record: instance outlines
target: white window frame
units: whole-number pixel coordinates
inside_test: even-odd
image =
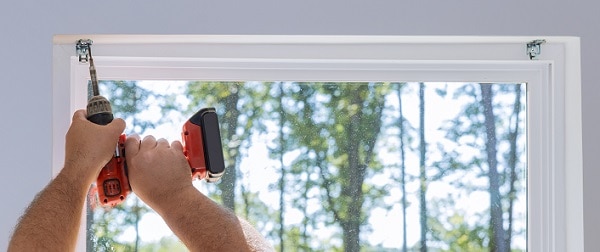
[[[242,35],[236,36],[214,35],[56,35],[53,42],[53,135],[52,174],[56,175],[63,165],[64,151],[64,136],[69,126],[72,113],[86,105],[88,73],[88,65],[79,63],[75,54],[75,42],[79,39],[92,39],[94,57],[99,79],[162,80],[253,80],[270,81],[293,80],[316,81],[418,81],[477,82],[527,82],[528,134],[528,251],[583,251],[583,198],[580,49],[579,37],[541,37],[546,40],[538,60],[530,60],[526,52],[526,43],[540,37],[368,36],[278,36]],[[77,251],[85,251],[85,228],[81,228]]]

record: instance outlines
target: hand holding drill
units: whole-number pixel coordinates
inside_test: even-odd
[[[218,182],[224,171],[224,161],[217,115],[214,108],[205,108],[197,112],[183,125],[182,134],[182,142],[173,144],[176,150],[181,151],[188,161],[191,171],[192,178],[204,179],[210,182]],[[119,138],[113,158],[102,168],[96,183],[99,201],[103,205],[114,206],[122,202],[132,190],[129,182],[127,166],[125,156],[125,141],[133,141],[122,134]],[[93,96],[89,101],[87,107],[87,119],[95,124],[104,125],[109,124],[113,119],[112,109],[109,101],[99,93],[96,71],[91,53],[91,48],[88,49]],[[133,138],[143,144],[137,136]]]

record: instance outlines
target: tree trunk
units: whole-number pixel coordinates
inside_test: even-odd
[[[230,143],[227,147],[228,155],[230,162],[226,163],[226,167],[225,172],[221,179],[221,181],[218,186],[222,193],[222,201],[224,206],[235,212],[235,190],[237,181],[236,176],[237,178],[236,164],[239,157],[239,152],[240,144],[231,144],[231,143],[240,141],[236,136],[236,131],[238,124],[238,118],[240,113],[237,107],[239,99],[239,91],[242,85],[235,83],[229,83],[232,87],[230,88],[231,92],[225,99],[225,114],[223,117],[223,123],[227,126],[226,137]]]
[[[306,124],[306,129],[311,129],[308,138],[303,139],[313,144],[307,144],[311,148],[305,153],[306,157],[310,155],[311,149],[315,155],[314,164],[323,180],[327,180],[323,167],[326,165],[325,158],[326,154],[321,145],[320,149],[316,143],[315,138],[324,141],[318,134],[318,128],[312,120],[313,111],[311,106],[309,104],[309,98],[313,95],[314,89],[310,84],[308,85],[304,84],[299,86],[301,91],[298,94],[298,100],[304,105],[302,108],[301,117],[308,119],[302,121]],[[309,223],[314,230],[316,228],[314,219],[308,215],[308,193],[314,186],[309,178],[313,170],[306,170],[307,178],[304,183],[304,190],[301,195],[304,205],[301,209],[303,216],[301,235],[301,244],[298,249],[301,251],[310,251],[310,236],[308,229]],[[324,182],[323,185],[326,191],[327,196],[327,200],[330,200],[330,193],[328,183]],[[330,206],[332,206],[331,202],[328,202]]]
[[[509,129],[510,131],[509,136],[510,148],[508,165],[510,169],[510,176],[509,174],[510,182],[509,197],[508,220],[508,229],[506,235],[506,247],[510,248],[512,240],[513,220],[513,214],[514,202],[516,198],[516,193],[515,184],[517,180],[516,166],[517,160],[517,140],[519,132],[519,115],[521,108],[521,84],[516,84],[515,89],[515,101],[513,110],[514,122],[514,128],[511,130],[509,125]]]
[[[302,226],[300,237],[301,244],[298,248],[302,251],[310,251],[309,249],[310,247],[309,242],[308,227],[309,223],[311,224],[313,228],[315,227],[315,223],[314,221],[308,214],[307,208],[308,204],[308,193],[311,188],[309,180],[310,179],[306,179],[304,186],[303,197],[304,202],[304,206],[306,206],[301,209],[303,215]],[[321,161],[317,162],[317,166],[321,165]]]
[[[325,95],[329,95],[330,99],[322,105],[333,113],[332,120],[322,124],[322,128],[310,136],[302,137],[302,142],[306,141],[319,157],[323,158],[323,164],[317,165],[322,181],[321,187],[325,190],[324,198],[327,210],[333,214],[335,222],[339,223],[342,230],[343,249],[347,252],[359,252],[361,247],[360,240],[360,229],[364,218],[362,208],[364,201],[363,187],[367,168],[374,156],[375,143],[381,129],[381,119],[383,108],[385,104],[385,96],[380,94],[377,86],[372,83],[364,84],[349,83],[335,86],[325,85],[318,89]],[[323,145],[323,139],[318,137],[321,130],[327,130],[330,137],[327,145]],[[341,158],[345,161],[332,163],[328,162],[329,158],[329,150],[332,150],[332,159]],[[338,170],[338,174],[334,175],[330,174],[329,169],[333,164]],[[309,128],[315,128],[314,124],[309,117],[306,124]],[[305,102],[305,109],[312,110]],[[339,194],[335,193],[339,183]],[[329,140],[334,140],[333,147]]]
[[[420,191],[419,189],[420,197],[420,224],[421,230],[420,251],[425,252],[428,250],[427,245],[427,207],[426,203],[427,179],[425,166],[426,152],[425,130],[424,129],[425,122],[424,118],[425,112],[425,105],[424,94],[425,88],[424,83],[419,83],[419,87],[420,113],[419,111],[420,120],[419,118],[420,124],[420,142],[419,146],[420,152]]]
[[[404,143],[405,135],[404,120],[402,108],[402,88],[403,84],[398,83],[398,87],[397,91],[399,106],[399,123],[398,121],[399,127],[400,148],[401,172],[401,180],[402,202],[402,215],[403,235],[402,240],[403,238],[402,251],[404,252],[408,252],[407,245],[407,232],[406,215],[407,203],[406,199],[405,176],[405,141]]]
[[[136,197],[134,206],[135,222],[135,231],[136,235],[134,251],[137,252],[139,248],[140,239],[139,230],[139,223],[141,219],[141,215],[140,210],[139,201]]]
[[[505,245],[505,231],[503,225],[503,219],[502,214],[503,212],[501,198],[499,189],[500,187],[500,180],[497,165],[496,133],[495,116],[493,112],[492,99],[492,89],[491,84],[480,84],[482,97],[481,103],[483,108],[485,129],[486,133],[486,152],[488,168],[489,189],[490,201],[490,226],[492,235],[490,241],[490,251],[497,252],[504,252],[508,251]]]
[[[88,196],[88,200],[86,206],[86,251],[90,252],[91,251],[97,251],[94,240],[96,239],[95,235],[95,229],[93,228],[94,220],[94,210],[91,205],[96,203],[94,202],[90,202],[93,200],[97,200],[95,198]],[[88,192],[88,195],[90,195],[90,192]],[[92,190],[91,187],[90,190]]]
[[[347,146],[348,160],[348,181],[345,186],[342,186],[342,197],[348,200],[348,208],[345,220],[342,221],[342,225],[344,241],[344,247],[346,252],[360,252],[359,236],[360,238],[360,220],[362,212],[363,196],[362,185],[363,185],[366,167],[360,159],[359,154],[360,141],[349,141]],[[361,132],[360,126],[361,124],[362,110],[360,109],[351,116],[347,131],[349,140],[357,137]],[[351,100],[351,105],[357,105],[362,109],[363,100],[360,96],[361,91],[357,90],[354,94]]]
[[[284,134],[283,130],[285,121],[285,112],[283,108],[283,94],[284,96],[283,84],[281,81],[279,84],[278,111],[279,117],[279,130],[278,134],[279,142],[278,149],[280,168],[279,193],[279,227],[278,234],[280,242],[280,252],[284,252],[284,219],[285,205],[284,198],[286,185],[285,181],[286,174],[286,170],[284,166],[283,157],[285,150],[285,145]]]

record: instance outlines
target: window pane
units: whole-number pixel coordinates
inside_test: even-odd
[[[433,250],[452,251],[488,251],[492,246],[504,251],[523,251],[526,247],[526,106],[525,83],[472,83],[306,82],[103,81],[100,92],[111,100],[115,115],[127,121],[126,133],[149,134],[172,141],[180,139],[181,127],[188,117],[203,107],[215,107],[219,116],[227,172],[220,183],[212,184],[196,181],[197,188],[251,222],[272,242],[278,251],[330,251],[343,248],[347,251],[401,251],[405,245],[409,250],[425,246]],[[95,234],[95,249],[132,250],[136,245],[136,236],[141,238],[137,246],[142,250],[171,245],[170,250],[185,249],[156,214],[132,195],[118,208],[106,211],[97,208],[89,221],[90,233]]]

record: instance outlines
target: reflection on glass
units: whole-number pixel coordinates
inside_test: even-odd
[[[433,251],[520,251],[526,250],[526,105],[525,84],[364,82],[336,83],[280,82],[130,81],[103,81],[100,92],[111,100],[115,115],[128,121],[127,134],[153,135],[173,141],[180,139],[181,127],[187,118],[202,107],[215,107],[219,116],[226,172],[220,183],[212,184],[196,181],[197,188],[255,225],[279,251],[416,251],[423,246]],[[96,208],[88,221],[89,234],[94,238],[88,249],[94,251],[186,251],[184,247],[155,213],[133,195],[117,208],[108,210]]]

